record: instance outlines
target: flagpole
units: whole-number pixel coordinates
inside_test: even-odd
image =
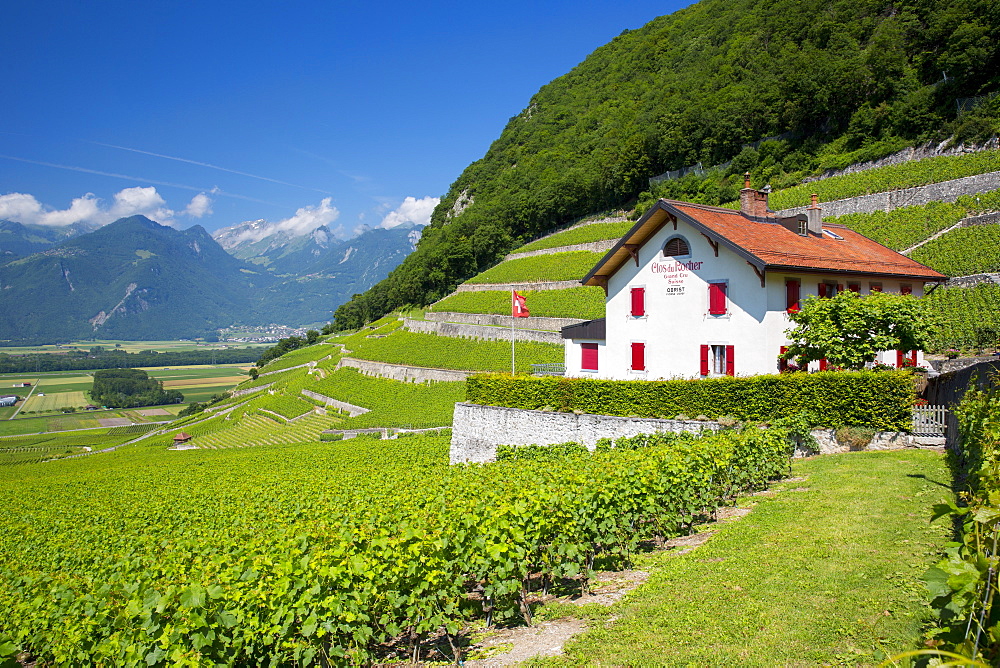
[[[515,306],[516,301],[515,290],[512,288],[511,301],[511,350],[512,354],[511,371],[512,376],[515,375],[515,359],[514,326],[516,321]]]

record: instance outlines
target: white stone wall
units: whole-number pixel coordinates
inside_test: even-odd
[[[579,442],[592,450],[600,439],[659,432],[697,432],[718,429],[717,423],[709,422],[667,420],[537,411],[462,403],[457,403],[455,407],[450,455],[451,463],[494,461],[498,445],[545,445],[568,442]]]
[[[659,432],[687,432],[698,433],[719,429],[717,422],[684,421],[551,412],[461,403],[456,403],[454,412],[450,458],[451,463],[483,463],[495,460],[497,448],[501,445],[548,445],[569,442],[579,442],[592,450],[601,438],[615,439]],[[877,432],[865,450],[899,449],[916,445],[918,441],[912,435],[899,432]],[[850,447],[837,441],[835,431],[831,429],[816,429],[811,432],[817,440],[820,454],[830,454],[850,451]],[[797,449],[795,456],[807,456],[815,453]]]

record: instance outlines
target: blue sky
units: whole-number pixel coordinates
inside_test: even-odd
[[[361,224],[373,226],[425,220],[434,202],[469,163],[481,157],[511,116],[518,114],[538,87],[563,74],[622,31],[635,28],[689,3],[638,1],[629,2],[354,2],[39,2],[6,3],[3,56],[0,69],[7,93],[0,109],[0,218],[60,226],[79,220],[102,223],[136,212],[182,228],[200,224],[210,231],[247,220],[264,219],[297,230],[324,223],[350,237]]]

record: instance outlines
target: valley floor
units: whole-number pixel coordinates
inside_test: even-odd
[[[946,520],[930,523],[931,505],[952,497],[950,472],[940,451],[904,450],[824,456],[794,462],[793,478],[767,492],[743,499],[754,510],[740,520],[713,525],[714,535],[703,545],[684,554],[664,550],[641,558],[636,567],[651,572],[648,582],[611,607],[555,604],[540,618],[583,618],[591,629],[568,643],[563,657],[535,660],[536,664],[605,665],[792,666],[841,665],[876,665],[890,656],[920,647],[921,632],[930,617],[921,574],[936,561],[952,529]]]

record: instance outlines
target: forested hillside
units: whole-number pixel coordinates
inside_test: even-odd
[[[737,0],[705,0],[623,34],[597,50],[572,71],[543,87],[508,124],[486,154],[461,173],[437,208],[416,251],[386,279],[336,311],[338,328],[356,327],[404,304],[426,304],[444,296],[459,282],[494,264],[511,248],[586,213],[634,205],[638,197],[669,196],[716,204],[735,199],[741,173],[751,170],[756,185],[788,186],[811,174],[878,157],[923,141],[980,139],[997,132],[1000,98],[991,96],[1000,88],[1000,7],[989,0],[955,0],[890,3],[884,0]],[[649,177],[699,162],[706,166],[730,163],[704,176],[669,181],[649,193]]]

